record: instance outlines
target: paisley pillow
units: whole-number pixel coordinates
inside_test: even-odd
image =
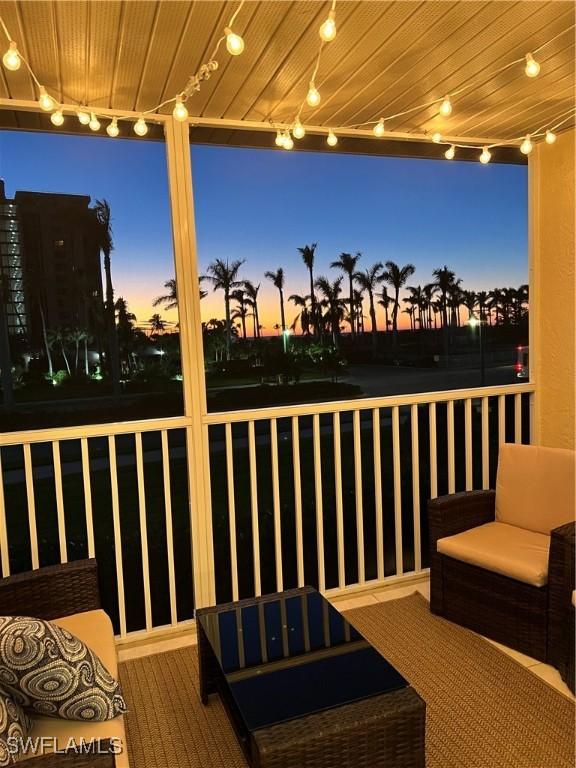
[[[0,691],[0,767],[12,765],[21,747],[23,742],[29,734],[32,727],[32,722],[19,705],[14,702],[1,688]]]
[[[15,702],[22,707],[39,715],[79,721],[108,721],[127,710],[119,683],[111,675],[99,659],[83,642],[63,628],[44,620],[26,617],[0,617],[0,687],[12,696]]]

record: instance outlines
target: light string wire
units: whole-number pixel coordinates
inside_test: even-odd
[[[166,99],[155,106],[145,110],[136,111],[142,116],[152,115],[162,108],[179,100],[186,101],[195,91],[199,90],[199,85],[202,80],[209,79],[211,72],[217,71],[218,63],[214,60],[222,44],[227,39],[226,30],[232,30],[235,22],[246,1],[241,0],[225,28],[225,34],[218,39],[207,63],[202,64],[198,70],[190,76],[184,89],[173,97]],[[18,50],[18,56],[25,65],[34,83],[39,91],[44,88],[53,101],[57,111],[60,107],[59,100],[49,94],[47,89],[40,81],[26,57]],[[77,110],[107,119],[111,118],[109,114],[104,114],[96,108],[81,102],[76,102],[75,106]],[[14,41],[3,19],[0,15],[0,25],[9,43]],[[126,120],[126,118],[119,117],[112,120]]]

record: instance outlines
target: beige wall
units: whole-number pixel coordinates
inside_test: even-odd
[[[557,142],[550,146],[543,143],[536,146],[530,162],[530,187],[532,255],[532,291],[530,305],[532,316],[532,338],[531,359],[533,377],[537,387],[534,430],[534,443],[556,447],[575,448],[576,395],[575,346],[575,210],[575,132],[569,131],[558,136]]]

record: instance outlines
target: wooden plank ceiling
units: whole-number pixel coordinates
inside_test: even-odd
[[[442,119],[434,107],[424,108],[391,122],[389,129],[409,132],[440,131],[446,135],[510,139],[539,128],[574,105],[574,2],[559,0],[438,2],[434,0],[341,2],[337,2],[337,38],[325,47],[317,83],[323,98],[320,107],[303,111],[304,123],[327,126],[353,125],[403,111],[474,82],[474,86],[455,100],[453,115]],[[114,109],[145,110],[183,89],[189,76],[208,56],[238,3],[206,1],[99,1],[14,2],[0,1],[0,14],[39,78],[61,102],[87,104]],[[189,102],[190,115],[241,120],[291,121],[305,95],[319,44],[318,27],[327,16],[328,2],[266,0],[244,4],[234,28],[245,38],[245,54],[231,58],[224,49],[219,53],[220,69]],[[14,73],[0,68],[0,95],[5,98],[33,99],[37,96],[25,67]],[[561,34],[537,56],[542,66],[540,77],[526,78],[521,63],[495,76],[492,72]],[[22,116],[12,112],[7,124],[18,126]]]

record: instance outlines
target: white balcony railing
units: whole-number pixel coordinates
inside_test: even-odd
[[[193,540],[199,517],[210,537],[213,554],[212,588],[218,602],[312,583],[332,595],[425,573],[427,561],[425,501],[442,493],[488,487],[493,484],[499,444],[505,441],[529,442],[532,388],[529,384],[210,414],[203,417],[209,455],[210,505],[201,504],[189,490],[191,439],[190,421],[187,417],[125,423],[0,434],[0,551],[3,575],[84,556],[98,557],[104,604],[114,619],[121,638],[183,625],[193,617],[194,572],[198,567],[192,552],[205,544]]]

